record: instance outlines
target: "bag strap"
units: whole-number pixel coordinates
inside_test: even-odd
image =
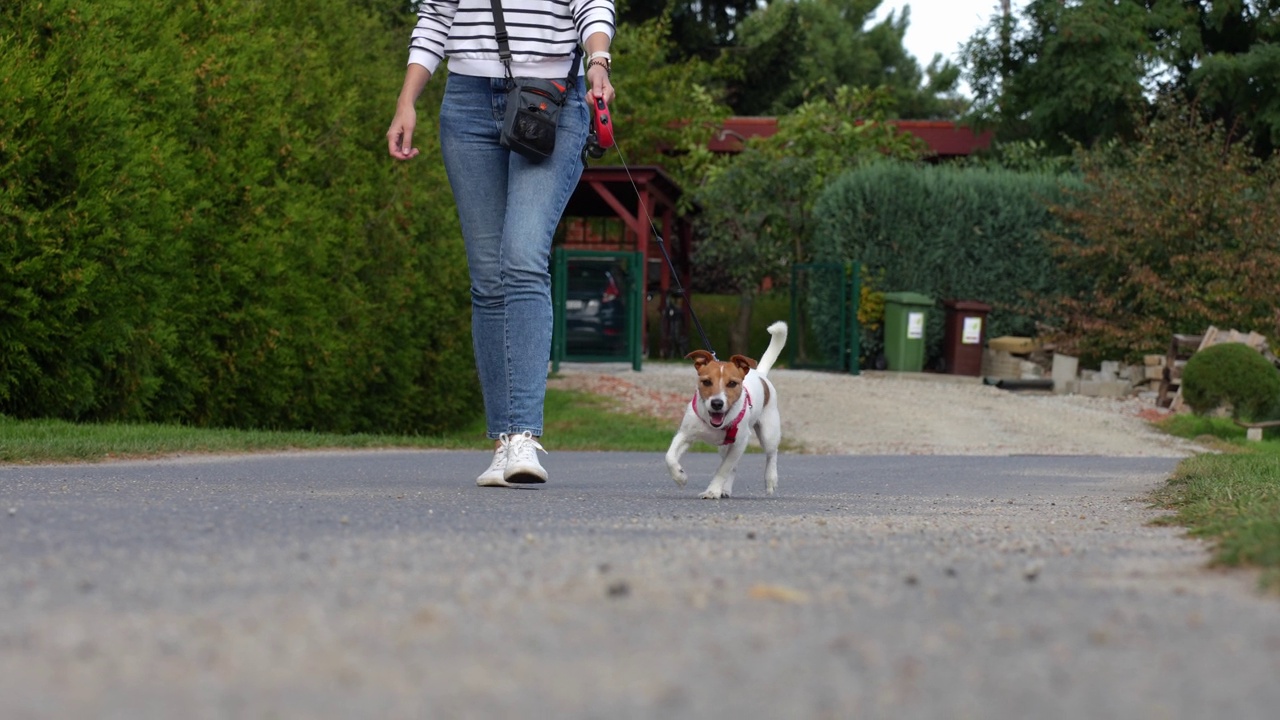
[[[495,29],[495,36],[499,49],[499,57],[504,66],[507,80],[509,84],[514,83],[511,67],[512,56],[509,46],[509,35],[507,31],[501,0],[491,0],[491,4]],[[567,95],[567,89],[574,84],[574,79],[578,76],[576,70],[582,54],[582,48],[580,43],[575,42],[574,49],[568,74],[565,81],[565,91],[561,93],[560,101],[562,105]]]
[[[499,57],[505,68],[507,81],[512,82],[511,60],[512,56],[508,43],[509,37],[506,27],[503,11],[500,0],[491,0],[491,4],[495,29],[495,36],[499,49]]]

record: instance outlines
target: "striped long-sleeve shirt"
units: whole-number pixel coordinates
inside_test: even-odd
[[[574,47],[594,33],[603,32],[612,38],[615,31],[615,8],[613,0],[502,0],[503,15],[509,37],[513,75],[552,79],[565,77],[568,73]],[[441,61],[448,56],[450,73],[484,77],[502,77],[505,71],[499,59],[491,0],[424,0],[418,4],[418,18],[409,47],[409,63],[422,65],[434,74]]]

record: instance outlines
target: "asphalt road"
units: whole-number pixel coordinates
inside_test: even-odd
[[[0,467],[0,717],[6,718],[1152,718],[1274,718],[1280,705],[1280,601],[1255,594],[1253,575],[1206,570],[1207,548],[1174,529],[1149,524],[1158,514],[1141,498],[1173,471],[1177,458],[782,456],[779,496],[763,497],[761,455],[744,459],[733,500],[698,501],[716,457],[686,455],[693,484],[681,490],[668,479],[659,454],[555,453],[546,460],[554,482],[531,490],[476,488],[472,480],[488,459],[480,452],[363,452],[182,459],[87,466]]]

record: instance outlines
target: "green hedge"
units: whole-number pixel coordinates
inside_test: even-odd
[[[410,19],[339,0],[204,3],[125,0],[48,0],[0,5],[0,347],[0,413],[18,417],[168,421],[197,425],[354,431],[431,432],[473,418],[480,403],[470,360],[469,308],[465,262],[448,188],[433,139],[436,82],[423,102],[418,140],[425,154],[409,165],[393,166],[385,151],[385,130],[402,76]]]
[[[1060,291],[1063,283],[1043,234],[1053,224],[1048,205],[1060,198],[1062,180],[1057,176],[999,170],[884,162],[852,170],[828,185],[814,207],[817,220],[813,246],[813,262],[862,262],[869,289],[882,292],[913,291],[935,298],[938,302],[926,325],[926,367],[935,364],[942,354],[944,300],[977,300],[994,306],[988,317],[987,336],[1035,335],[1037,317],[1028,300]],[[837,343],[838,314],[821,287],[815,287],[808,300],[815,331],[829,348]],[[863,331],[862,344],[864,367],[883,349],[883,330]]]

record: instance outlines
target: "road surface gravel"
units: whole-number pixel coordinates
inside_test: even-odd
[[[1030,718],[1272,718],[1280,700],[1280,603],[1257,592],[1254,574],[1208,569],[1208,548],[1176,528],[1151,524],[1162,514],[1145,499],[1194,447],[1163,440],[1131,412],[1087,402],[1068,423],[1058,402],[967,386],[973,414],[959,414],[957,396],[920,383],[893,396],[876,377],[842,384],[818,377],[810,389],[780,371],[776,379],[793,436],[820,452],[783,454],[778,496],[763,496],[761,455],[744,457],[733,500],[696,500],[717,459],[710,452],[686,455],[692,485],[676,488],[657,453],[574,453],[553,451],[545,460],[553,482],[529,489],[476,488],[472,480],[488,461],[485,451],[376,451],[175,458],[88,466],[0,466],[0,717],[7,718]],[[633,394],[687,393],[627,382]],[[1084,437],[1080,417],[1095,419],[1104,430]],[[922,415],[953,418],[933,426]]]

